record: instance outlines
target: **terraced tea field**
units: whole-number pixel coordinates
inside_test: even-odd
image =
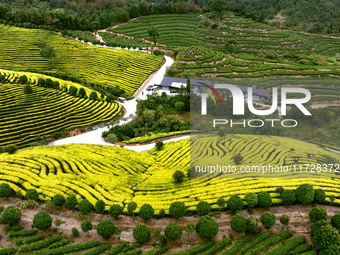
[[[179,48],[179,54],[173,70],[173,74],[184,77],[196,77],[253,78],[273,76],[340,76],[339,61],[336,56],[340,46],[340,38],[335,38],[324,36],[312,35],[286,30],[279,30],[273,27],[235,16],[229,12],[222,22],[212,20],[201,15],[161,15],[145,16],[111,29],[109,31],[139,38],[143,38],[153,41],[147,31],[148,27],[153,26],[157,28],[159,33],[158,43],[165,45],[165,49]]]
[[[4,69],[27,71],[31,70],[42,71],[49,71],[72,75],[89,81],[111,86],[117,86],[126,91],[127,95],[132,95],[135,90],[142,84],[147,77],[159,67],[162,61],[163,57],[141,52],[114,49],[110,49],[88,45],[63,37],[52,32],[36,29],[25,29],[0,25],[0,67]],[[56,55],[51,71],[48,59],[44,58],[40,55],[40,49],[46,44],[54,47]]]
[[[313,178],[306,173],[306,178],[293,179],[282,175],[277,178],[256,178],[249,176],[241,179],[239,174],[228,178],[200,178],[192,179],[186,178],[183,183],[175,184],[172,175],[177,169],[187,173],[189,166],[190,154],[189,150],[190,140],[185,140],[166,144],[164,149],[158,152],[154,150],[147,152],[134,152],[123,148],[95,145],[45,146],[19,150],[15,155],[0,154],[0,179],[8,183],[14,191],[20,191],[24,194],[27,189],[36,188],[41,195],[41,199],[48,200],[58,193],[65,195],[73,192],[77,195],[78,199],[87,198],[93,205],[99,198],[105,202],[107,209],[114,203],[118,203],[124,206],[134,200],[137,204],[139,209],[145,203],[149,203],[158,212],[162,209],[168,210],[170,203],[177,201],[183,201],[189,210],[195,210],[198,201],[205,200],[217,208],[216,201],[219,197],[227,198],[236,194],[243,198],[246,193],[253,192],[268,191],[272,197],[274,204],[280,204],[281,200],[275,188],[282,186],[286,189],[293,189],[303,183],[309,183],[316,188],[320,187],[325,190],[329,202],[330,196],[335,195],[335,204],[340,204],[339,191],[339,185],[340,181],[336,178]],[[339,162],[340,157],[336,154],[297,140],[278,137],[257,136],[249,135],[234,135],[225,137],[222,144],[216,144],[217,139],[212,139],[208,142],[203,138],[197,137],[193,142],[202,144],[202,153],[216,154],[225,153],[226,162],[233,164],[232,156],[236,153],[241,153],[244,157],[244,165],[254,162],[269,163],[273,165],[288,164],[298,155],[301,165],[308,158],[310,163],[316,163],[329,162],[330,157]],[[194,157],[199,157],[197,153],[193,152]]]
[[[104,101],[98,101],[74,97],[62,91],[51,88],[45,88],[34,85],[32,85],[33,92],[30,94],[24,94],[24,85],[15,83],[19,75],[26,74],[28,78],[31,78],[32,84],[36,84],[38,78],[46,78],[49,76],[27,73],[15,72],[0,70],[0,75],[4,75],[14,84],[0,84],[0,111],[1,115],[0,134],[0,146],[15,144],[20,147],[29,145],[34,142],[36,137],[46,135],[48,136],[61,131],[90,126],[115,119],[119,116],[121,107],[118,103],[108,103]],[[70,82],[66,82],[55,78],[50,78],[54,81],[60,81],[59,86],[73,86],[82,87],[81,85]],[[86,88],[88,96],[92,90]]]

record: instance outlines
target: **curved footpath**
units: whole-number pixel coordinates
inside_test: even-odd
[[[118,125],[123,125],[130,121],[135,117],[137,108],[137,100],[145,100],[150,92],[146,91],[146,88],[150,85],[159,84],[165,75],[166,73],[166,69],[172,65],[174,61],[171,57],[165,56],[165,62],[159,70],[154,74],[152,76],[151,80],[147,81],[147,83],[142,85],[142,89],[138,91],[138,95],[132,100],[126,101],[120,104],[125,108],[125,114],[123,120],[120,121]],[[108,143],[102,138],[102,132],[110,130],[108,127],[98,128],[98,129],[81,134],[75,136],[69,137],[52,142],[50,145],[78,144],[95,144],[115,146],[114,144]],[[150,144],[131,146],[124,146],[125,148],[130,149],[136,151],[143,151],[148,150],[154,147],[154,143]],[[176,141],[187,138],[189,136],[185,136],[181,137],[178,137],[166,140],[165,143],[173,141]]]

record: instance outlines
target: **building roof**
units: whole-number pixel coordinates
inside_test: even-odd
[[[172,84],[172,83],[179,84],[179,83],[183,84],[183,85],[187,83],[187,79],[183,78],[169,77],[164,77],[159,85],[166,86],[170,87]]]

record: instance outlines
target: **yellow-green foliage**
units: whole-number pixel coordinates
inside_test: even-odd
[[[119,115],[121,108],[120,104],[78,98],[56,89],[39,87],[32,84],[33,93],[29,94],[24,93],[24,85],[20,84],[0,84],[0,113],[1,117],[0,128],[0,146],[15,144],[18,146],[26,146],[34,142],[36,136],[49,135],[62,130],[69,130],[81,127],[91,126],[98,123],[110,121]],[[36,77],[34,74],[24,73],[35,81]],[[74,83],[64,82],[70,85],[76,86]]]
[[[14,155],[0,154],[0,180],[6,182],[16,191],[21,190],[24,195],[26,189],[35,188],[48,199],[57,194],[65,195],[74,192],[79,197],[87,198],[93,205],[97,199],[102,199],[106,204],[107,208],[114,203],[125,205],[131,201],[135,201],[138,205],[138,209],[145,203],[150,203],[157,212],[161,209],[167,210],[171,202],[178,201],[183,201],[189,209],[194,210],[198,202],[204,200],[216,206],[216,198],[221,197],[227,199],[232,195],[240,195],[242,199],[247,192],[269,191],[275,204],[280,203],[279,194],[275,193],[276,188],[281,186],[288,189],[292,189],[303,183],[309,183],[316,188],[320,187],[326,191],[328,202],[331,195],[337,196],[340,191],[338,179],[324,178],[276,178],[203,178],[192,179],[186,178],[183,183],[175,184],[172,178],[173,173],[177,170],[186,172],[189,167],[190,154],[189,147],[191,142],[187,139],[181,141],[165,144],[164,149],[158,152],[153,149],[148,152],[135,152],[127,149],[109,146],[89,145],[46,146],[20,150]],[[226,153],[230,153],[228,146],[235,146],[235,153],[244,152],[244,161],[252,162],[251,157],[265,157],[269,150],[263,149],[256,149],[256,147],[271,146],[277,156],[269,161],[277,165],[283,160],[289,161],[291,157],[297,154],[302,158],[312,154],[309,163],[323,162],[326,154],[339,160],[339,156],[335,154],[301,141],[276,137],[269,137],[246,135],[238,135],[236,136],[227,136],[225,145],[219,147],[224,148]],[[209,144],[204,138],[195,138],[194,143],[202,142],[202,152],[218,153],[221,149],[217,149],[213,142]],[[334,202],[340,204],[338,197]],[[226,162],[233,163],[227,158]],[[289,150],[294,147],[294,151]],[[254,146],[250,147],[251,142]]]
[[[88,81],[100,83],[111,86],[118,86],[123,89],[130,95],[140,86],[149,75],[159,67],[163,57],[141,52],[105,48],[88,45],[64,37],[51,32],[38,29],[25,29],[0,25],[0,67],[5,69],[18,70],[35,70],[40,71],[44,70],[68,74],[82,78]],[[49,60],[40,56],[40,49],[45,45],[49,45],[54,47],[56,54],[52,70],[50,70]]]
[[[95,91],[77,83],[75,83],[70,81],[66,81],[61,79],[41,74],[29,72],[25,72],[15,71],[0,69],[0,75],[4,75],[6,78],[6,80],[12,83],[17,83],[20,76],[25,75],[29,79],[27,80],[31,79],[31,85],[37,85],[38,81],[39,78],[48,79],[59,82],[59,88],[62,89],[66,91],[72,86],[76,87],[79,91],[80,88],[83,88],[86,92],[87,97],[89,97],[91,93],[91,92],[95,92]],[[97,92],[97,97],[100,98],[100,94]]]

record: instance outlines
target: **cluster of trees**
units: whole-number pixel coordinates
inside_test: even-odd
[[[183,118],[181,114],[188,112],[190,109],[190,96],[185,92],[182,93],[173,97],[168,96],[164,93],[161,95],[148,95],[148,99],[144,100],[138,101],[137,109],[138,119],[132,123],[122,126],[115,126],[108,131],[103,133],[102,136],[112,142],[116,142],[130,139],[139,136],[143,136],[150,132],[160,132],[164,133],[168,132],[186,130],[190,129],[190,124],[188,120]]]

